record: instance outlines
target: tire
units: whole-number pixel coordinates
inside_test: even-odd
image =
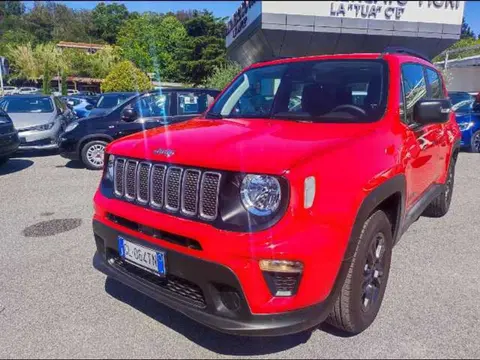
[[[9,157],[0,157],[0,166],[4,165],[9,159]]]
[[[99,170],[103,169],[104,155],[104,150],[108,143],[104,141],[100,140],[96,140],[89,142],[84,145],[81,150],[81,159],[86,168],[92,170]]]
[[[474,153],[480,153],[480,130],[478,130],[472,135],[471,142],[470,151]]]
[[[350,265],[347,276],[336,301],[332,311],[326,321],[339,330],[349,335],[354,335],[362,332],[372,324],[379,312],[386,288],[389,274],[393,244],[392,227],[387,215],[382,211],[378,210],[369,217],[364,224],[353,256]]]
[[[435,198],[428,206],[423,213],[422,216],[437,218],[442,217],[448,213],[450,206],[453,193],[454,184],[455,170],[456,157],[454,157],[449,168],[447,180],[442,191],[440,195]]]

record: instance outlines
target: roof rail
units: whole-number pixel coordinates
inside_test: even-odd
[[[381,55],[382,56],[386,54],[404,54],[420,58],[426,61],[431,62],[431,60],[426,56],[416,51],[406,48],[398,46],[392,46],[385,48]]]

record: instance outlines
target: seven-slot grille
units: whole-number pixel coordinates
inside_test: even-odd
[[[218,196],[221,174],[213,171],[202,171],[198,169],[181,167],[174,165],[157,164],[148,162],[122,158],[116,158],[114,166],[114,192],[117,197],[130,201],[134,201],[158,210],[164,210],[174,213],[178,212],[191,218],[196,216],[209,221],[216,219],[218,212]]]

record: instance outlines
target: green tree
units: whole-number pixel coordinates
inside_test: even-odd
[[[152,83],[146,74],[139,69],[131,62],[127,60],[128,61],[123,61],[115,65],[101,86],[102,91],[106,92],[119,91],[135,91],[139,92],[152,89]]]
[[[205,86],[211,88],[222,89],[225,87],[241,72],[242,68],[238,63],[232,62],[228,62],[225,64],[215,68],[212,75],[205,81]]]
[[[469,23],[466,23],[464,16],[462,20],[461,33],[461,39],[465,39],[470,38],[474,39],[476,38],[474,33],[468,24]]]
[[[128,18],[129,14],[126,6],[122,4],[112,3],[106,4],[102,1],[93,9],[92,14],[93,22],[96,29],[96,35],[100,38],[111,44],[115,43],[119,29]]]
[[[22,1],[4,1],[0,2],[0,14],[2,17],[11,16],[20,16],[24,14],[25,12],[25,6]]]
[[[193,83],[197,85],[203,83],[206,79],[212,75],[215,69],[225,64],[226,60],[226,50],[224,37],[226,26],[223,18],[215,18],[211,12],[205,11],[202,12],[194,11],[191,19],[185,21],[184,25],[189,36],[180,45],[179,52],[179,63],[180,71],[183,76],[182,81]]]
[[[179,21],[173,16],[168,16],[164,17],[157,14],[144,14],[136,18],[129,19],[119,31],[118,40],[118,44],[122,49],[122,56],[134,63],[144,71],[150,73],[155,73],[157,78],[160,77],[165,80],[170,81],[177,81],[181,76],[179,70],[177,61],[178,45],[184,42],[187,36],[185,29]]]

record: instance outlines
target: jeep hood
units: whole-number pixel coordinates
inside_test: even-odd
[[[276,174],[280,174],[316,153],[350,143],[355,139],[372,131],[372,124],[337,124],[303,123],[281,120],[247,119],[225,119],[219,120],[195,119],[190,121],[157,128],[129,136],[113,142],[107,147],[107,152],[117,155],[149,160],[216,169]],[[173,154],[165,150],[174,150]]]

